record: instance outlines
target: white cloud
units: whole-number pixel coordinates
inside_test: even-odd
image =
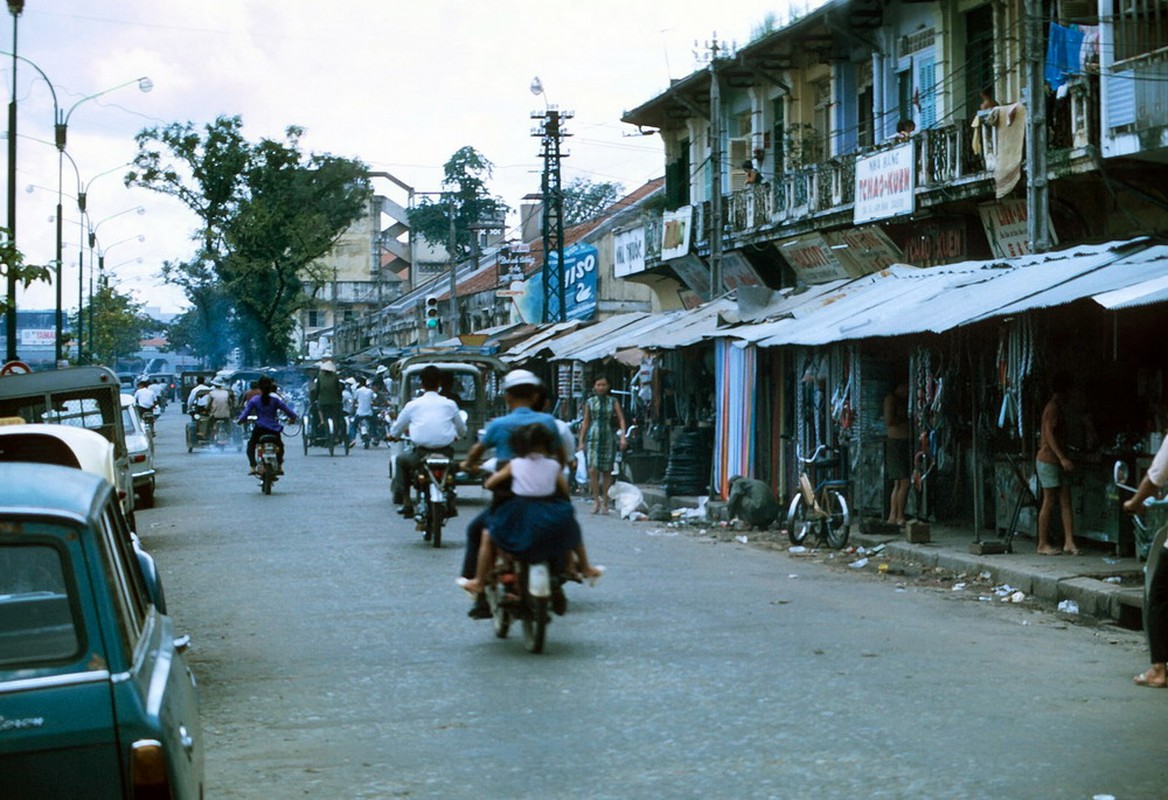
[[[541,76],[549,101],[576,112],[563,176],[618,181],[630,189],[664,171],[660,143],[655,137],[638,138],[618,120],[622,111],[644,102],[693,69],[692,42],[717,34],[742,40],[769,10],[754,0],[726,0],[714,5],[648,0],[549,1],[351,0],[328,7],[305,0],[127,0],[111,5],[77,0],[40,0],[29,4],[19,23],[19,53],[37,63],[56,84],[63,109],[92,93],[147,74],[155,85],[148,95],[128,86],[79,106],[69,124],[69,148],[85,179],[133,157],[133,135],[146,126],[191,120],[201,125],[222,114],[242,116],[248,138],[281,137],[287,124],[305,126],[304,149],[358,158],[422,190],[438,190],[444,161],[462,145],[472,145],[497,165],[491,188],[512,206],[539,185],[538,141],[530,136],[530,111],[544,107],[527,89],[533,75]],[[170,199],[120,186],[117,174],[95,180],[90,193],[91,213],[97,219],[140,204],[148,208],[146,216],[127,214],[102,225],[103,240],[110,242],[142,234],[146,243],[119,246],[116,260],[143,258],[124,267],[123,285],[139,287],[142,298],[171,310],[184,302],[180,291],[157,285],[150,276],[165,261],[188,257],[194,220]],[[51,101],[30,68],[19,69],[19,245],[33,260],[50,261],[54,251],[54,191],[22,192],[25,185],[57,186],[56,154],[52,146],[29,141],[24,134],[51,141]],[[66,199],[65,268],[66,304],[76,304],[77,214]],[[51,307],[52,289],[37,288],[21,305]],[[11,83],[10,64],[0,57],[4,81]],[[67,164],[65,192],[76,183]]]

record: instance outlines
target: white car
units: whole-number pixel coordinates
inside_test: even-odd
[[[155,485],[154,442],[145,425],[136,406],[132,395],[122,393],[120,396],[125,437],[133,481],[133,489],[139,499],[141,508],[152,508],[154,503]]]

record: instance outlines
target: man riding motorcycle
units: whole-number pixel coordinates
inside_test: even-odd
[[[415,471],[427,455],[434,453],[453,456],[453,441],[466,434],[466,425],[455,402],[438,394],[443,372],[433,364],[421,369],[420,376],[423,394],[407,403],[402,409],[388,432],[388,439],[398,439],[406,430],[415,448],[398,456],[394,475],[393,490],[394,504],[400,504],[399,512],[406,517],[413,517],[414,510],[410,488],[413,484]]]
[[[349,434],[351,442],[351,447],[356,447],[357,432],[363,419],[367,421],[371,433],[374,427],[375,419],[373,405],[375,394],[374,390],[367,385],[364,377],[357,379],[357,387],[353,393],[353,400],[354,412]],[[366,450],[369,445],[368,440],[364,444]]]

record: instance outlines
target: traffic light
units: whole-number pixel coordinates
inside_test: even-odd
[[[424,303],[424,323],[426,328],[430,330],[440,329],[441,324],[440,314],[438,306],[439,300],[438,295],[426,295]]]

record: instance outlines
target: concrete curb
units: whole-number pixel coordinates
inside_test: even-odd
[[[1143,605],[1143,589],[1130,586],[1133,576],[1142,576],[1142,564],[1132,557],[1112,558],[1106,556],[1081,558],[1038,556],[1032,552],[1033,542],[1015,540],[1013,554],[978,555],[968,551],[974,536],[970,531],[934,528],[934,540],[927,544],[913,544],[893,536],[860,533],[858,524],[854,521],[849,543],[869,547],[885,544],[885,552],[893,557],[960,574],[977,575],[988,572],[994,585],[1007,584],[1037,599],[1054,604],[1067,600],[1075,601],[1080,613],[1104,620],[1119,621],[1130,626],[1138,624]],[[648,508],[660,503],[672,509],[698,507],[700,498],[688,496],[668,496],[661,487],[640,486]],[[708,516],[722,515],[725,502],[711,501],[707,503]],[[1130,585],[1125,586],[1101,580],[1108,575],[1126,576]]]

